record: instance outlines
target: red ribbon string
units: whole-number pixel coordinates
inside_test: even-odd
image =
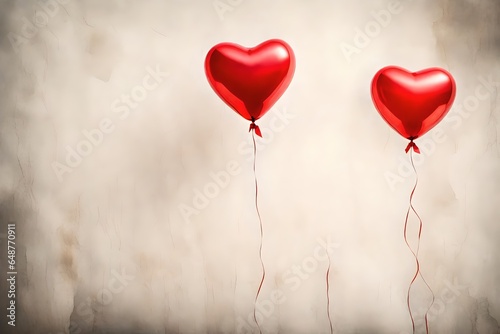
[[[254,133],[252,132],[253,145],[254,149],[254,156],[253,167],[255,183],[255,205],[260,225],[260,239],[259,256],[261,264],[262,271],[262,275],[260,283],[255,297],[253,314],[254,320],[258,328],[260,334],[262,334],[261,329],[256,317],[256,311],[257,301],[262,287],[264,282],[265,276],[265,269],[262,257],[263,233],[263,228],[262,221],[259,210],[258,205],[258,186],[256,172],[256,145]],[[250,127],[250,130],[255,129],[255,133],[260,136],[260,131],[257,125],[253,121]]]
[[[418,257],[421,235],[423,223],[421,218],[414,208],[412,202],[413,196],[418,183],[418,176],[413,160],[412,152],[410,152],[410,156],[411,164],[415,174],[416,178],[415,183],[410,195],[409,200],[409,205],[406,216],[405,220],[404,229],[404,239],[407,246],[414,256],[416,263],[416,270],[414,275],[409,285],[407,293],[407,305],[412,324],[413,333],[415,333],[415,324],[410,304],[410,294],[411,288],[414,282],[419,275],[422,280],[431,293],[432,295],[432,301],[427,310],[424,317],[426,329],[426,333],[429,334],[428,313],[434,302],[435,296],[433,292],[420,270],[420,263]],[[407,229],[408,221],[410,210],[414,212],[417,217],[419,221],[419,229],[418,233],[417,248],[415,252],[409,244],[407,238]],[[419,153],[418,150],[414,152]],[[411,143],[416,146],[412,141]]]
[[[409,148],[413,148],[413,151],[416,151],[414,152],[420,154],[420,150],[417,145],[413,142],[413,138],[408,144],[405,150],[405,153],[409,153],[407,152],[411,149]]]
[[[253,130],[254,130],[256,134],[260,137],[262,137],[262,136],[259,126],[257,125],[252,121],[252,123],[250,125],[249,132]]]

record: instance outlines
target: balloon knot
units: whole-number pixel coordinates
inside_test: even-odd
[[[254,130],[255,134],[256,134],[260,137],[262,137],[262,136],[259,126],[255,124],[254,120],[252,120],[252,123],[250,125],[249,132],[253,130]]]
[[[410,143],[408,143],[407,148],[406,146],[405,152],[408,153],[408,151],[412,148],[415,153],[420,154],[420,150],[416,144],[414,143],[413,139],[410,139]]]

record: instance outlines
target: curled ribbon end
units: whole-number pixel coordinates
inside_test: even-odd
[[[259,126],[257,125],[252,121],[252,123],[250,125],[249,132],[253,130],[256,132],[254,133],[260,137],[262,137],[262,136]]]
[[[412,148],[415,153],[420,154],[420,150],[416,144],[414,143],[413,138],[408,144],[405,150],[405,153],[409,153],[407,152]]]

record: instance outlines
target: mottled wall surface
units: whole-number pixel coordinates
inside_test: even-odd
[[[379,68],[393,63],[413,71],[436,66],[450,70],[457,82],[457,96],[451,112],[436,128],[417,141],[423,153],[415,158],[419,181],[413,204],[424,221],[419,256],[423,273],[436,298],[428,316],[432,333],[500,333],[500,167],[498,90],[500,83],[500,4],[499,0],[382,1],[292,0],[90,1],[62,0],[16,1],[2,0],[0,14],[0,234],[2,279],[0,285],[1,333],[255,333],[253,314],[255,293],[261,278],[258,217],[255,210],[251,139],[246,122],[223,103],[208,86],[202,65],[210,47],[224,40],[251,47],[271,38],[285,39],[295,51],[298,66],[291,86],[272,110],[259,121],[264,137],[258,144],[259,205],[264,227],[263,253],[266,275],[257,307],[263,333],[329,333],[325,279],[330,254],[330,311],[334,333],[410,333],[412,329],[406,303],[407,291],[416,263],[403,238],[404,219],[415,177],[404,152],[406,141],[386,125],[374,108],[369,93],[371,79]],[[7,223],[16,224],[16,327],[8,326]],[[433,296],[419,278],[410,292],[417,333],[425,332],[423,314]],[[409,217],[409,243],[415,246],[419,220]]]

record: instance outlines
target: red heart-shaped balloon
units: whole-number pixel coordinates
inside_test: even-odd
[[[371,88],[372,98],[377,109],[386,122],[400,134],[411,141],[421,136],[427,132],[442,120],[451,107],[455,97],[455,82],[450,73],[443,69],[437,68],[431,68],[412,73],[404,69],[393,66],[388,66],[378,71],[373,79]]]
[[[252,48],[247,48],[231,43],[222,43],[215,46],[208,52],[205,62],[206,75],[211,86],[220,98],[233,109],[246,119],[253,122],[263,116],[278,100],[290,84],[295,68],[295,58],[292,50],[286,42],[274,38]]]

